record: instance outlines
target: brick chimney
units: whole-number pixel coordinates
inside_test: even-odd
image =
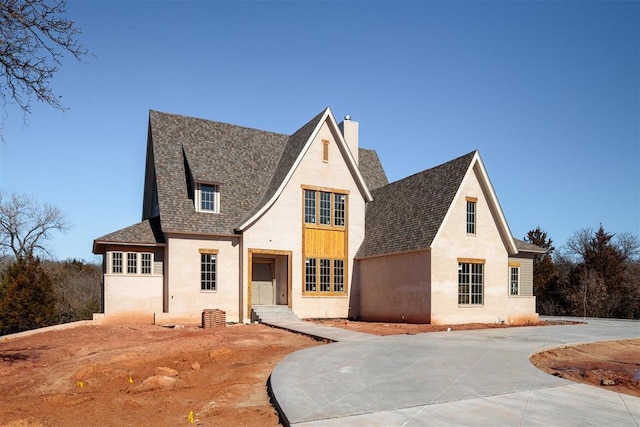
[[[347,115],[342,122],[338,125],[349,148],[349,149],[357,164],[359,159],[358,154],[358,122],[352,121],[351,116]]]

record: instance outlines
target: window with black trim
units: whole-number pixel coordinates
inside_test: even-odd
[[[466,234],[476,234],[476,210],[477,198],[467,197],[466,200]]]
[[[216,272],[216,268],[217,254],[213,253],[201,253],[201,290],[208,291],[217,291]]]

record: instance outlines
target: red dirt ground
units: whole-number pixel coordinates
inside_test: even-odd
[[[221,328],[202,329],[198,327],[168,328],[138,323],[121,324],[98,324],[42,333],[0,341],[0,427],[70,426],[172,426],[181,425],[274,426],[279,424],[277,415],[270,403],[266,391],[267,378],[277,363],[288,354],[300,349],[323,344],[306,337],[261,325],[231,325]],[[535,356],[531,360],[542,368],[566,366],[560,370],[567,379],[572,372],[587,372],[583,378],[595,380],[588,374],[602,368],[592,360],[586,362],[585,355],[607,361],[606,369],[631,378],[638,375],[640,348],[640,340],[628,340],[615,343],[590,344],[588,349],[561,349]],[[441,326],[333,321],[323,323],[378,334],[419,333],[449,328],[466,329],[504,325],[487,325]],[[612,386],[607,389],[638,395],[640,388],[637,381],[620,382],[622,389]]]

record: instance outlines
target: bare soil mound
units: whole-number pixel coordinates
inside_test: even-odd
[[[176,328],[137,324],[84,326],[58,331],[45,332],[0,342],[0,426],[134,426],[219,425],[232,426],[255,425],[279,425],[279,420],[269,401],[266,390],[266,382],[275,365],[288,354],[300,349],[321,344],[309,338],[261,325],[239,325],[207,329],[194,327]]]
[[[607,341],[574,346],[561,347],[533,355],[529,360],[538,368],[550,374],[573,381],[598,386],[608,390],[640,397],[640,339],[633,340]]]

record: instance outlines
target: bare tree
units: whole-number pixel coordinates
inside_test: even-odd
[[[63,57],[68,53],[79,60],[89,55],[88,51],[78,42],[77,37],[81,32],[74,22],[64,16],[66,12],[66,0],[0,0],[0,78],[4,81],[0,85],[0,101],[4,107],[10,99],[14,100],[26,115],[30,112],[30,108],[33,97],[58,109],[65,109],[59,98],[51,91],[50,82],[62,62]]]
[[[45,203],[41,204],[34,201],[30,196],[13,193],[9,195],[0,192],[0,253],[11,253],[18,260],[32,257],[40,253],[49,254],[46,243],[54,231],[63,232],[69,229],[70,225],[60,209]]]

